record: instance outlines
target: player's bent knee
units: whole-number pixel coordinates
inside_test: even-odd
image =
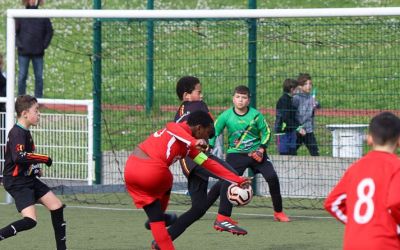
[[[66,206],[66,205],[61,203],[61,204],[62,205],[57,208],[53,210],[50,210],[50,212],[52,215],[53,216],[61,215],[61,216],[63,215],[63,211]]]
[[[56,210],[62,210],[66,208],[66,204],[62,203],[61,202],[61,206]]]
[[[31,218],[27,217],[24,217],[22,220],[22,224],[20,229],[17,231],[22,231],[29,230],[33,228],[37,225],[37,222]]]

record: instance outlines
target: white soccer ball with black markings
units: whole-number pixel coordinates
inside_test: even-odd
[[[231,184],[228,188],[227,193],[227,197],[228,199],[233,205],[238,206],[242,206],[246,205],[252,200],[253,196],[253,190],[251,186],[249,186],[246,188],[242,188],[240,187],[236,184]]]

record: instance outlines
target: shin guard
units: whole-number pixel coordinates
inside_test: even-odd
[[[65,207],[65,205],[61,205],[63,206],[58,209],[50,211],[55,237],[56,242],[57,250],[66,250],[66,222],[64,221],[63,210]]]

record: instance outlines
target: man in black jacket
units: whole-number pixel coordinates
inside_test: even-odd
[[[5,75],[3,72],[4,61],[4,57],[3,54],[0,53],[0,97],[6,97],[6,80]],[[4,102],[0,102],[0,112],[4,112],[6,111],[5,107],[5,103]],[[2,120],[0,126],[2,126],[3,122]]]
[[[28,74],[29,62],[32,61],[35,78],[35,91],[34,93],[35,97],[40,98],[43,96],[43,63],[44,51],[50,44],[53,34],[52,25],[49,18],[22,18],[16,20],[16,45],[18,49],[18,62],[19,66],[18,83],[18,95],[24,95],[26,92],[26,82]],[[24,0],[23,3],[27,9],[38,9],[38,6],[43,3],[43,0]]]
[[[5,104],[4,102],[0,103],[0,159],[4,159],[5,146],[6,142],[5,113],[6,109],[5,108]],[[4,56],[0,52],[0,97],[5,97],[6,95],[6,79],[3,72],[4,60]],[[2,175],[4,166],[4,162],[0,162],[0,175]],[[0,177],[0,185],[2,185],[2,177]]]

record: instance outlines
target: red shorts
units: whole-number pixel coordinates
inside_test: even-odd
[[[166,198],[169,194],[172,187],[173,177],[167,165],[161,161],[150,159],[142,159],[132,155],[130,155],[126,163],[124,174],[126,187],[128,192],[137,208],[141,208],[153,202],[158,199],[161,200]]]

